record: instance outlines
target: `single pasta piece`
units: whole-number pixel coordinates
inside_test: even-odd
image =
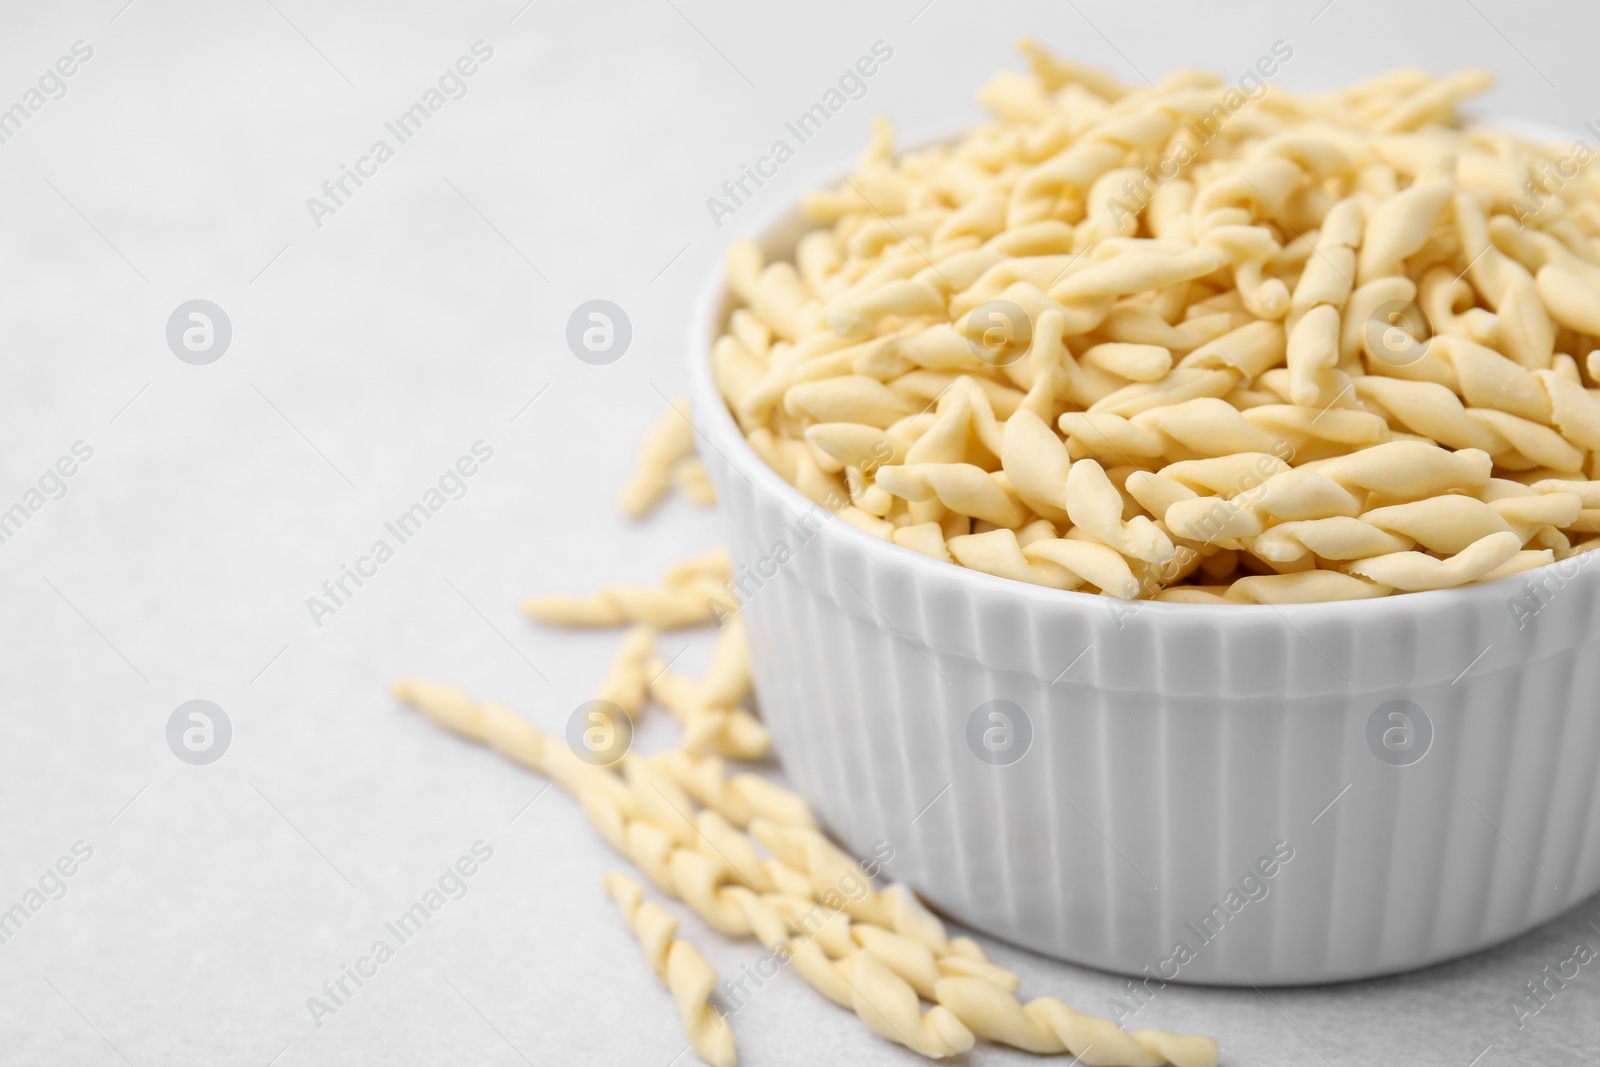
[[[740,617],[734,614],[725,620],[704,679],[698,680],[668,671],[667,664],[653,658],[646,667],[649,694],[675,716],[685,729],[683,748],[693,752],[708,752],[748,761],[764,759],[771,751],[771,740],[764,726],[749,712],[739,705],[750,693],[748,650]]]
[[[636,519],[644,517],[662,498],[671,486],[674,467],[694,453],[694,432],[686,399],[680,398],[672,403],[647,432],[639,446],[633,472],[619,493],[618,505],[626,516]]]
[[[1038,1054],[1071,1054],[1081,1063],[1103,1065],[1199,1067],[1217,1067],[1218,1044],[1212,1038],[1144,1029],[1128,1034],[1111,1021],[1077,1012],[1056,998],[1042,997],[1023,1005],[1013,994],[981,980],[953,977],[937,982],[936,995],[939,1004],[949,1009],[979,1036]]]
[[[627,632],[605,675],[593,691],[592,699],[615,704],[631,717],[637,718],[645,709],[649,686],[649,675],[646,670],[655,652],[655,632],[647,626],[636,626]]]
[[[1222,598],[1225,602],[1273,605],[1363,599],[1387,595],[1393,588],[1354,576],[1326,570],[1315,569],[1285,574],[1258,575],[1241,578],[1230,586]]]
[[[717,500],[715,488],[708,475],[703,461],[697,456],[689,456],[679,461],[672,469],[672,479],[675,485],[694,503],[701,506],[713,506]]]
[[[1447,588],[1479,580],[1517,556],[1521,549],[1521,542],[1515,533],[1507,531],[1487,535],[1449,558],[1442,560],[1420,552],[1396,552],[1357,561],[1346,565],[1351,574],[1407,591]]]
[[[605,875],[604,887],[642,947],[651,970],[670,991],[681,1015],[684,1032],[696,1054],[711,1067],[736,1067],[737,1058],[732,1028],[719,1011],[708,1002],[717,982],[717,973],[693,945],[677,937],[677,921],[657,905],[644,899],[643,886],[615,870]]]
[[[673,629],[709,623],[738,610],[729,590],[733,566],[725,550],[716,550],[683,560],[669,567],[660,586],[619,583],[606,584],[589,596],[547,594],[526,598],[521,605],[524,615],[552,625],[602,627],[636,623],[662,629]]]
[[[975,1043],[974,1035],[953,1011],[939,1004],[922,1013],[916,989],[886,966],[872,951],[854,953],[851,971],[852,1006],[858,1015],[874,1033],[889,1040],[897,1042],[930,1059],[939,1059],[969,1051]]]

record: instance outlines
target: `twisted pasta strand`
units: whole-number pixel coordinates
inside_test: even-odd
[[[1016,976],[988,963],[973,942],[948,938],[937,920],[902,892],[877,892],[860,868],[815,830],[809,812],[797,796],[749,775],[714,783],[708,779],[721,769],[716,761],[677,751],[649,761],[630,754],[621,762],[626,782],[610,771],[581,761],[562,745],[495,701],[479,704],[453,685],[413,678],[395,682],[394,694],[461,736],[484,743],[563,786],[580,804],[604,839],[636,864],[659,890],[682,901],[713,928],[734,938],[759,935],[770,916],[753,909],[751,893],[779,913],[815,920],[815,909],[845,924],[832,944],[836,956],[853,955],[867,940],[886,952],[888,965],[901,968],[931,991],[927,956],[905,950],[911,942],[934,954],[934,973],[977,976],[1015,988]],[[839,971],[816,964],[807,979],[847,1007],[854,1003],[838,986]],[[776,856],[764,862],[731,826],[741,819]],[[715,807],[693,816],[689,789]],[[897,941],[858,931],[856,927],[880,926]]]
[[[653,973],[670,991],[679,1011],[686,1037],[699,1057],[713,1067],[736,1067],[737,1057],[732,1029],[725,1018],[708,1001],[717,983],[717,973],[693,945],[676,937],[677,921],[652,902],[645,900],[643,887],[618,871],[607,873],[603,885],[640,943]]]
[[[659,503],[672,485],[674,469],[694,454],[694,435],[687,398],[677,398],[654,423],[640,443],[633,472],[618,494],[618,505],[625,515],[635,519],[642,518]]]
[[[450,730],[483,743],[555,781],[578,799],[604,838],[630,859],[663,891],[682,900],[713,928],[730,936],[756,938],[794,964],[798,974],[834,1002],[854,1010],[875,1033],[935,1059],[971,1049],[974,1030],[1001,1041],[1011,1038],[984,1032],[984,1008],[944,1003],[950,981],[970,999],[974,982],[1009,998],[1019,985],[1016,975],[988,962],[974,941],[948,937],[941,923],[901,886],[876,891],[859,867],[819,832],[800,798],[752,776],[722,778],[720,761],[676,750],[649,761],[630,755],[623,762],[626,783],[609,770],[588,765],[505,707],[492,701],[479,704],[456,687],[421,679],[402,679],[394,684],[395,694]],[[606,881],[654,969],[671,989],[696,1052],[711,1063],[732,1062],[732,1034],[707,1002],[716,977],[692,946],[674,939],[675,922],[643,899],[643,888],[620,875]],[[1204,1040],[1141,1030],[1132,1041],[1085,1063],[1137,1064],[1169,1062],[1133,1057],[1135,1048],[1184,1049]],[[744,825],[775,857],[764,862],[733,825]],[[695,816],[689,793],[709,806]],[[941,1001],[923,1013],[919,997]]]
[[[1159,1067],[1169,1063],[1179,1067],[1215,1067],[1218,1053],[1215,1041],[1207,1037],[1143,1030],[1128,1034],[1108,1020],[1079,1013],[1054,997],[1042,997],[1023,1005],[1009,992],[981,980],[954,977],[938,981],[935,994],[939,1004],[949,1009],[978,1036],[1039,1054],[1070,1053],[1082,1063],[1103,1067]]]
[[[758,760],[766,757],[771,751],[771,739],[761,722],[739,705],[750,692],[748,653],[741,619],[736,615],[727,618],[712,654],[705,679],[697,680],[667,671],[667,665],[656,659],[649,663],[649,693],[681,722],[685,731],[683,745],[688,750],[712,752],[742,760]]]
[[[605,585],[591,595],[544,594],[526,598],[521,606],[525,616],[554,625],[605,627],[637,622],[660,629],[673,629],[703,624],[736,611],[738,606],[726,591],[733,567],[724,549],[684,560],[668,569],[661,587],[616,582]]]

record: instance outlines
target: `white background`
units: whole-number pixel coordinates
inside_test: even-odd
[[[704,203],[880,39],[894,57],[759,195],[770,206],[856,156],[873,113],[890,113],[909,138],[977,118],[971,93],[1024,32],[1131,80],[1197,64],[1236,76],[1280,38],[1295,50],[1278,83],[1311,89],[1402,64],[1492,67],[1502,79],[1481,110],[1578,130],[1600,110],[1590,9],[1525,3],[983,4],[952,0],[756,5],[690,0],[437,4],[103,0],[37,5],[8,0],[0,19],[0,109],[81,39],[95,54],[0,152],[0,510],[81,439],[94,456],[0,552],[0,910],[12,905],[79,839],[94,856],[0,953],[0,1062],[38,1064],[689,1063],[675,1013],[598,886],[616,861],[560,792],[396,707],[384,687],[398,673],[425,672],[504,699],[555,732],[597,679],[615,638],[538,629],[515,613],[525,593],[654,576],[669,559],[717,541],[716,517],[675,499],[645,525],[624,524],[611,504],[641,430],[682,383],[688,302],[739,220],[718,231]],[[1600,946],[1595,900],[1510,946],[1409,977],[1329,989],[1255,992],[1168,988],[1137,1023],[1218,1035],[1228,1064],[1588,1064],[1600,1043],[1600,962],[1586,969],[1519,1033],[1506,1002],[1581,939]],[[743,1063],[913,1063],[788,974],[762,991],[734,1021]],[[494,459],[333,617],[314,627],[305,602],[480,439]],[[480,838],[495,852],[454,901],[319,1030],[305,1005]],[[315,226],[305,204],[480,38],[495,52],[453,100],[335,215]],[[566,350],[564,324],[577,304],[600,296],[626,308],[635,337],[620,363],[591,368]],[[235,736],[220,763],[191,768],[168,751],[164,727],[177,704],[200,696],[226,708]],[[165,345],[167,316],[195,297],[224,307],[235,337],[219,363],[186,366]],[[1102,1014],[1121,980],[991,946],[1039,992]],[[759,952],[709,935],[690,916],[683,925],[726,976]],[[670,634],[665,651],[698,670],[709,635]],[[1032,1058],[981,1045],[970,1063],[1027,1063]],[[659,713],[641,743],[670,738]]]

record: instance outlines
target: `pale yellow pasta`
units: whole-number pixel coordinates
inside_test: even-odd
[[[731,579],[731,562],[724,551],[692,557],[668,569],[660,586],[619,583],[607,584],[591,595],[542,594],[524,599],[521,610],[531,618],[551,624],[571,626],[613,626],[636,622],[661,629],[674,629],[706,623],[737,609],[726,589]]]
[[[1387,595],[1394,588],[1334,571],[1312,569],[1289,574],[1253,575],[1241,578],[1232,584],[1222,598],[1226,602],[1280,605],[1285,604],[1363,599]]]
[[[1478,580],[1510,560],[1521,550],[1521,543],[1514,533],[1507,531],[1487,535],[1445,560],[1420,552],[1408,551],[1386,554],[1347,564],[1348,573],[1407,591],[1446,588]]]
[[[1249,549],[1262,559],[1274,562],[1293,562],[1311,553],[1324,560],[1351,560],[1411,549],[1416,542],[1410,538],[1397,535],[1357,518],[1333,516],[1325,518],[1279,523],[1252,539]]]
[[[1418,441],[1393,441],[1344,456],[1314,462],[1306,467],[1350,489],[1361,489],[1403,499],[1416,499],[1437,495],[1452,489],[1476,487],[1488,480],[1492,466],[1489,455],[1477,450],[1450,451]]]
[[[703,506],[715,505],[716,493],[703,462],[698,456],[689,456],[674,466],[671,473],[672,481],[693,503]]]
[[[1199,496],[1170,505],[1163,520],[1173,535],[1198,542],[1225,544],[1241,539],[1258,537],[1265,529],[1265,518],[1243,498],[1230,499],[1216,496]]]
[[[1130,599],[1137,595],[1139,584],[1126,557],[1115,549],[1097,542],[1068,538],[1048,538],[1031,542],[1022,548],[1022,555],[1032,563],[1051,563],[1077,578],[1077,585],[1088,584],[1106,594],[1123,599]]]
[[[1261,513],[1281,522],[1298,521],[1358,515],[1363,507],[1361,498],[1331,479],[1314,471],[1298,468],[1279,472],[1266,479],[1259,487],[1250,491],[1250,504]]]
[[[708,1001],[717,984],[717,973],[692,944],[676,937],[677,921],[651,901],[644,900],[644,888],[620,872],[612,871],[604,879],[606,891],[641,944],[653,974],[669,989],[679,1010],[684,1032],[696,1054],[711,1067],[735,1067],[737,1058],[732,1030],[726,1019]]]
[[[715,378],[756,451],[807,496],[867,533],[934,559],[1029,583],[1120,596],[1156,597],[1185,584],[1198,592],[1162,598],[1227,603],[1345,599],[1486,580],[1567,556],[1600,528],[1600,499],[1491,491],[1491,483],[1590,482],[1600,468],[1600,181],[1545,182],[1557,150],[1461,125],[1456,104],[1488,83],[1483,73],[1398,72],[1310,96],[1280,88],[1219,110],[1224,81],[1190,70],[1149,85],[1125,85],[1026,45],[1031,71],[1001,74],[979,96],[1000,118],[955,141],[896,157],[888,123],[875,123],[871,146],[849,182],[806,198],[814,228],[800,240],[793,266],[740,241],[728,254],[729,285],[739,304],[712,356]],[[1199,555],[1172,566],[1177,545]]]
[[[965,463],[918,463],[883,467],[877,472],[876,483],[892,494],[913,503],[936,500],[946,508],[1001,526],[1014,527],[1022,525],[1027,517],[1027,511],[1005,484],[978,466]]]
[[[750,695],[748,652],[741,617],[733,614],[724,620],[703,680],[669,671],[667,665],[654,657],[645,664],[643,673],[648,673],[648,694],[679,720],[684,730],[683,748],[692,752],[708,752],[743,760],[760,760],[771,752],[771,739],[762,723],[740,705]]]
[[[1572,480],[1544,479],[1533,483],[1531,488],[1540,493],[1571,493],[1578,496],[1583,508],[1600,508],[1600,480]]]
[[[1374,509],[1363,514],[1361,520],[1371,525],[1411,539],[1430,551],[1446,556],[1454,555],[1475,542],[1494,533],[1510,532],[1512,528],[1500,512],[1489,504],[1471,497],[1452,495]]]
[[[1157,473],[1186,485],[1195,490],[1230,495],[1235,495],[1262,485],[1270,478],[1287,472],[1291,469],[1288,463],[1272,454],[1242,452],[1225,456],[1198,460],[1183,460],[1163,466]]]
[[[606,674],[593,690],[592,699],[614,704],[628,715],[635,718],[643,712],[648,694],[651,674],[648,665],[655,652],[655,633],[648,626],[636,626],[627,632],[618,650],[614,655]]]
[[[1068,517],[1066,506],[1067,482],[1071,459],[1067,448],[1043,419],[1029,409],[1019,409],[1005,424],[1000,453],[1002,467],[1014,491],[1037,515],[1055,521],[1065,521]]]
[[[1133,381],[1160,381],[1172,368],[1172,352],[1164,346],[1153,344],[1137,344],[1125,342],[1107,342],[1091,346],[1081,357],[1085,364]]]
[[[853,954],[850,981],[853,1008],[870,1029],[881,1037],[900,1043],[927,1058],[938,1059],[966,1052],[975,1044],[974,1035],[953,1011],[939,1004],[923,1013],[916,990],[869,950]]]
[[[1133,472],[1125,483],[1125,489],[1146,512],[1163,521],[1167,510],[1174,504],[1182,501],[1195,499],[1199,494],[1193,489],[1174,479],[1161,474],[1142,470]]]
[[[891,539],[894,543],[945,562],[951,562],[953,558],[947,547],[944,532],[937,522],[926,522],[896,527],[891,534]]]
[[[599,833],[663,892],[680,900],[716,931],[734,937],[755,937],[830,1001],[855,1011],[873,1032],[935,1059],[971,1049],[975,1034],[1028,1050],[1082,1053],[1083,1062],[1125,1067],[1168,1063],[1206,1067],[1217,1060],[1211,1039],[1147,1030],[1125,1035],[1112,1023],[1074,1012],[1051,997],[1017,1005],[1018,975],[990,963],[973,939],[948,936],[941,922],[901,885],[877,890],[856,863],[818,831],[802,799],[754,775],[727,776],[719,759],[678,749],[647,759],[629,754],[622,762],[623,774],[587,763],[499,703],[477,702],[456,687],[423,679],[402,679],[393,686],[395,695],[458,734],[492,747],[557,783],[578,799]],[[694,1049],[708,1064],[732,1063],[732,1032],[708,1003],[716,978],[698,952],[676,937],[676,921],[644,898],[643,886],[616,873],[605,882],[652,968],[672,992]],[[1042,1024],[1053,1037],[1007,1024],[1006,1002]],[[741,688],[737,670],[713,666],[707,681],[726,676],[726,692]],[[1097,1054],[1084,1048],[1084,1035],[1097,1035],[1104,1045]],[[923,1012],[921,1000],[937,1002]]]
[[[1298,406],[1321,409],[1349,402],[1350,377],[1337,367],[1339,352],[1340,315],[1337,309],[1327,304],[1319,304],[1308,311],[1298,321],[1289,336],[1286,355],[1288,370],[1290,399]]]
[[[1068,514],[1075,526],[1091,538],[1133,559],[1162,564],[1173,557],[1174,547],[1166,534],[1147,517],[1139,516],[1123,521],[1123,498],[1096,461],[1086,459],[1073,464],[1067,479]]]
[[[983,533],[956,536],[948,539],[947,548],[956,561],[969,568],[1020,581],[1063,589],[1073,589],[1083,584],[1082,579],[1061,567],[1048,563],[1035,563],[1025,555],[1014,531],[1007,529],[997,529]]]
[[[935,995],[940,1006],[948,1009],[977,1035],[1038,1054],[1070,1054],[1081,1063],[1198,1067],[1215,1067],[1219,1058],[1216,1042],[1208,1037],[1144,1030],[1128,1033],[1108,1020],[1080,1013],[1054,997],[1042,997],[1023,1005],[1010,992],[978,979],[951,977],[938,982]]]
[[[632,518],[640,518],[650,511],[666,493],[672,484],[672,473],[675,466],[694,453],[694,433],[686,398],[674,401],[652,426],[640,443],[633,473],[620,491],[618,502],[622,512]]]
[[[1499,566],[1491,569],[1478,577],[1475,581],[1483,582],[1511,576],[1538,567],[1545,566],[1555,561],[1554,551],[1547,549],[1530,550],[1525,549],[1514,554]]]
[[[653,763],[703,806],[717,812],[736,826],[744,827],[757,817],[782,824],[806,826],[814,825],[809,808],[799,796],[757,775],[749,773],[728,774],[723,761],[716,756],[697,754],[676,748],[653,758]]]

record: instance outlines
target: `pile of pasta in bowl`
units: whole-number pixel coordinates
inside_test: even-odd
[[[711,356],[716,383],[753,450],[803,494],[868,533],[940,560],[1043,587],[1166,601],[1280,604],[1366,598],[1497,580],[1600,547],[1600,183],[1585,145],[1549,146],[1462,123],[1458,102],[1488,86],[1486,75],[1399,70],[1335,91],[1301,94],[1255,79],[1248,92],[1206,72],[1179,71],[1152,85],[1130,86],[1022,43],[1032,71],[1000,74],[979,93],[995,119],[950,142],[896,155],[886,121],[852,176],[805,199],[809,229],[788,261],[771,261],[749,240],[730,248],[725,276],[737,305]]]

